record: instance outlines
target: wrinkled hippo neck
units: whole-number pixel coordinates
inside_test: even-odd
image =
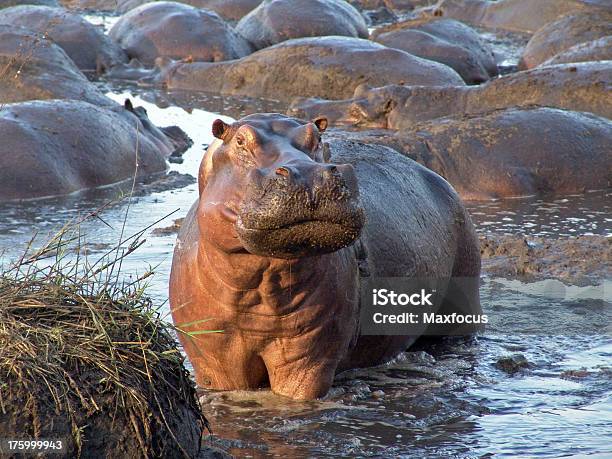
[[[259,256],[247,252],[227,253],[212,245],[201,242],[198,255],[198,264],[202,267],[201,276],[207,280],[203,283],[210,299],[227,310],[275,316],[289,314],[304,306],[322,302],[320,298],[328,296],[325,290],[334,285],[343,277],[336,267],[348,255],[342,251],[333,253],[296,259],[283,259]]]

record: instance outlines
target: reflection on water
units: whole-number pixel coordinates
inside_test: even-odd
[[[611,375],[612,341],[606,329],[610,322],[609,290],[584,290],[569,288],[560,296],[555,285],[524,284],[519,281],[485,278],[482,290],[484,310],[495,318],[488,332],[474,339],[421,343],[391,363],[376,369],[356,370],[339,375],[331,393],[322,401],[306,403],[291,402],[267,392],[203,393],[204,409],[212,424],[216,442],[241,457],[321,457],[342,456],[461,457],[488,456],[558,457],[569,454],[610,453],[612,425]],[[472,203],[468,205],[479,230],[511,233],[522,232],[555,236],[610,233],[610,193],[601,192],[546,201],[533,199]],[[227,99],[146,91],[138,98],[126,91],[111,96],[120,102],[128,95],[147,108],[150,118],[158,125],[178,124],[192,137],[195,146],[187,152],[183,164],[172,164],[172,170],[195,176],[204,146],[211,141],[210,126],[217,110],[237,116],[274,107]],[[60,198],[0,205],[0,264],[18,256],[34,233],[49,235],[73,217],[86,214],[118,195],[116,187]],[[197,194],[195,183],[185,187],[132,198],[125,233],[130,235],[176,211],[155,227],[164,227],[186,214]],[[146,244],[125,261],[126,273],[143,272],[151,265],[158,266],[150,290],[166,314],[167,283],[175,235],[155,236],[148,230]],[[82,226],[94,255],[117,243],[127,210],[126,200],[100,212],[105,223],[92,220]],[[531,366],[511,377],[493,365],[500,357],[518,353],[525,355]],[[174,106],[180,99],[187,109]],[[160,109],[144,99],[166,106]]]

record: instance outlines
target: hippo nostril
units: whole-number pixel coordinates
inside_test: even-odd
[[[329,165],[329,171],[332,173],[336,173],[337,171],[337,167],[335,165],[331,165],[330,167]]]
[[[285,167],[278,167],[275,171],[276,174],[284,177],[288,177],[290,175],[290,171]]]

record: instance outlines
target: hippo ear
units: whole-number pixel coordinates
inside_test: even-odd
[[[124,104],[124,108],[129,111],[132,112],[134,112],[134,108],[132,103],[130,99],[125,99]]]
[[[324,132],[327,129],[328,125],[328,121],[326,117],[319,117],[315,119],[314,118],[313,122],[317,127],[320,133]]]
[[[214,136],[215,137],[222,140],[225,138],[230,127],[231,126],[219,119],[217,119],[213,122],[212,127],[212,132]]]

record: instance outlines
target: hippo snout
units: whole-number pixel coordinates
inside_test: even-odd
[[[293,258],[336,251],[353,243],[358,237],[365,222],[364,212],[360,203],[357,179],[352,165],[324,164],[309,161],[285,163],[266,170],[258,169],[252,171],[237,223],[237,233],[245,247],[252,253],[281,258]]]

